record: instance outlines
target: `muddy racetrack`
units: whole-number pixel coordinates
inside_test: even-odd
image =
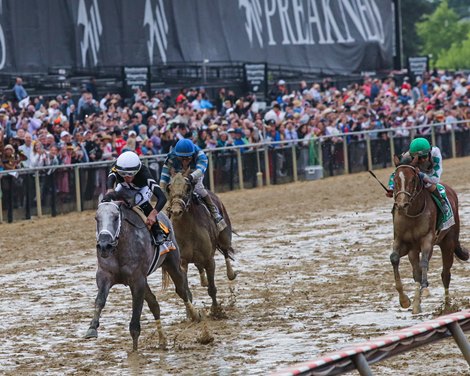
[[[129,353],[132,345],[128,329],[131,312],[131,296],[127,287],[117,286],[112,289],[102,316],[98,340],[82,339],[91,320],[96,290],[94,276],[96,268],[94,211],[0,225],[0,342],[0,374],[115,375],[199,374],[228,375],[262,374],[339,349],[349,343],[366,340],[434,317],[440,313],[443,290],[440,279],[441,263],[439,249],[435,250],[429,274],[431,296],[423,302],[423,314],[415,316],[399,307],[389,258],[392,243],[391,200],[386,198],[381,187],[366,173],[314,181],[221,194],[239,236],[234,236],[234,245],[238,252],[234,267],[239,273],[235,281],[227,282],[223,257],[218,254],[216,279],[219,299],[228,318],[220,320],[208,319],[203,325],[186,322],[184,306],[172,289],[162,291],[159,270],[149,278],[149,283],[161,305],[163,325],[169,340],[167,351],[159,350],[153,317],[144,305],[139,353]],[[453,340],[448,339],[371,366],[377,375],[455,375],[470,374],[470,370]],[[443,180],[453,186],[459,194],[462,226],[461,242],[470,248],[470,158],[445,161]],[[455,262],[450,289],[454,307],[459,310],[469,308],[470,267],[469,263]],[[205,289],[199,286],[197,269],[191,265],[189,275],[195,306],[208,312],[211,301]],[[401,269],[408,293],[413,289],[408,261],[404,258]],[[204,346],[197,341],[206,325],[214,341]],[[392,169],[377,171],[378,177],[385,183]]]

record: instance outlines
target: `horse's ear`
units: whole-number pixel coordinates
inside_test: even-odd
[[[411,166],[416,167],[418,164],[418,156],[415,156],[412,160],[410,164]]]
[[[400,164],[400,157],[399,159],[398,155],[394,154],[393,160],[395,167],[398,167]]]
[[[187,170],[184,170],[183,175],[184,177],[188,177],[191,171],[190,167],[189,166],[185,169]]]
[[[173,177],[176,173],[175,169],[172,167],[171,167],[169,171],[170,172],[170,176]]]

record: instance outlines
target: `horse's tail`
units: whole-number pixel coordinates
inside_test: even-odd
[[[469,260],[470,256],[468,249],[465,249],[467,248],[461,246],[459,242],[457,245],[457,246],[454,251],[455,254],[460,260],[465,261]]]
[[[223,254],[225,258],[229,258],[230,260],[234,261],[235,250],[231,247],[232,246],[222,248],[219,244],[218,246],[217,244],[216,249]]]
[[[162,269],[162,290],[165,290],[169,287],[170,283],[170,277],[168,272],[163,268]]]

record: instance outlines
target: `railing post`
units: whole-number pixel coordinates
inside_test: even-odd
[[[451,142],[452,158],[457,158],[456,147],[455,130],[453,126],[453,124],[451,124]]]
[[[347,136],[343,135],[343,150],[344,166],[344,170],[345,174],[349,174],[349,164],[348,151]]]
[[[215,193],[214,177],[213,160],[213,156],[212,152],[208,152],[209,156],[208,155],[209,162],[208,166],[209,170],[209,189],[213,192]]]
[[[359,353],[352,357],[352,360],[356,368],[359,372],[361,376],[373,376],[372,372],[367,361],[363,353]]]
[[[318,145],[318,157],[319,165],[323,167],[323,154],[322,143],[322,139],[320,138],[317,139]]]
[[[239,147],[237,150],[236,148],[237,158],[238,171],[239,181],[239,187],[240,189],[244,189],[243,172],[243,168],[241,154],[241,150]]]
[[[366,146],[367,156],[368,166],[368,170],[372,170],[373,169],[372,162],[371,143],[370,140],[370,135],[368,132],[366,135]]]
[[[268,147],[269,146],[265,145],[264,149],[265,159],[264,157],[265,166],[265,170],[266,184],[268,187],[271,183],[270,182],[270,178],[269,159],[269,154]]]
[[[293,177],[293,181],[296,182],[298,181],[297,167],[296,152],[296,145],[294,144],[292,144],[292,159]]]
[[[436,140],[435,127],[437,126],[433,125],[431,127],[431,139],[432,145],[436,145]]]
[[[392,167],[394,164],[394,159],[395,153],[394,140],[393,135],[390,135],[389,137],[390,147],[391,161]]]
[[[38,217],[41,217],[42,215],[42,208],[40,184],[39,176],[39,172],[38,169],[35,173],[35,183],[36,199],[37,213]]]
[[[263,186],[263,174],[261,171],[260,160],[259,151],[259,147],[256,147],[256,151],[257,163],[257,174],[256,172],[257,180],[257,186],[258,188]]]
[[[80,175],[78,166],[74,166],[75,183],[76,203],[77,211],[80,212],[82,211],[81,195],[80,186]]]
[[[470,366],[470,345],[465,335],[458,322],[453,322],[448,325],[449,330],[452,334],[454,339],[462,352],[466,361]]]

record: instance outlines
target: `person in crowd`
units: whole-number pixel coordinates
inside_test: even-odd
[[[157,216],[165,205],[167,200],[165,194],[152,176],[149,170],[141,161],[138,155],[134,152],[130,151],[126,151],[117,158],[109,173],[107,183],[107,192],[102,201],[110,201],[117,196],[127,199],[130,204],[139,206],[147,218],[146,222],[151,228],[156,243],[160,244],[165,241],[167,235],[160,226]],[[153,194],[158,200],[153,208],[150,202]]]
[[[21,108],[26,108],[29,103],[29,97],[23,85],[23,81],[21,77],[16,77],[15,84],[13,88],[13,91],[17,101],[18,101],[18,106]]]
[[[168,154],[163,166],[160,181],[160,186],[165,190],[169,183],[171,178],[170,174],[170,170],[177,172],[185,171],[189,168],[192,172],[188,176],[188,182],[194,185],[194,192],[200,196],[207,206],[220,232],[225,229],[227,225],[218,208],[213,202],[211,197],[204,186],[203,181],[207,167],[208,161],[207,157],[204,152],[189,139],[180,139],[177,143],[174,149]]]

